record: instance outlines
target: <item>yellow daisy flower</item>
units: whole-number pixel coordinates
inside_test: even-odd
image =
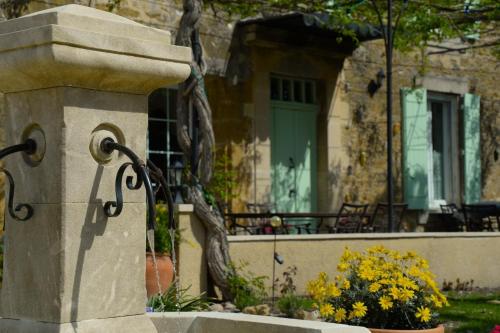
[[[363,302],[357,302],[353,304],[351,313],[353,317],[356,317],[361,318],[365,316],[367,312],[367,308],[364,304]]]
[[[390,297],[386,296],[382,296],[381,298],[380,296],[379,303],[380,305],[383,310],[387,310],[393,307],[393,303]]]
[[[327,286],[327,288],[326,292],[329,297],[339,297],[341,294],[341,292],[337,286],[333,283],[329,283]]]
[[[329,303],[323,303],[325,304],[321,304],[319,310],[321,317],[326,318],[327,318],[333,315],[335,311],[335,310],[331,304]]]
[[[419,318],[421,322],[426,322],[430,321],[431,317],[431,313],[429,308],[422,306],[420,307],[418,307],[415,316],[418,320]]]
[[[369,289],[370,292],[374,293],[380,290],[381,286],[378,282],[373,282],[375,283],[370,284]]]
[[[346,319],[347,315],[347,311],[343,308],[339,308],[335,311],[334,320],[335,318],[335,322],[340,323],[344,321]]]

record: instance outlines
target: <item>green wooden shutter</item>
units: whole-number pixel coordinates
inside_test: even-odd
[[[404,195],[405,201],[410,209],[428,209],[429,205],[428,154],[428,138],[429,130],[427,104],[427,94],[425,89],[413,89],[403,88],[401,91],[401,98],[403,118],[403,177]]]
[[[481,165],[480,142],[480,97],[472,94],[465,94],[463,100],[463,146],[464,150],[463,161],[464,183],[464,199],[465,203],[474,203],[480,201],[481,197]]]

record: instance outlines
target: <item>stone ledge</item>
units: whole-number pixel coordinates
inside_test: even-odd
[[[144,315],[131,316],[112,318],[87,320],[68,323],[51,323],[22,319],[16,319],[0,318],[0,332],[4,333],[94,333],[157,333],[155,327],[149,318]]]
[[[361,327],[313,321],[279,318],[275,317],[230,313],[208,312],[192,312],[188,313],[151,313],[147,315],[151,318],[159,333],[173,332],[186,333],[199,333],[206,332],[229,333],[237,332],[240,333],[266,333],[270,332],[279,333],[286,333],[290,332],[299,333],[369,333],[368,329]]]
[[[175,204],[175,211],[178,213],[193,213],[194,211],[194,206],[191,204]]]

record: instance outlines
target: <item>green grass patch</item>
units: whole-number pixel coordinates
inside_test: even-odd
[[[441,309],[440,314],[440,321],[444,323],[449,328],[448,332],[459,333],[489,333],[493,329],[495,325],[500,325],[500,304],[492,304],[487,302],[493,300],[500,300],[500,292],[492,293],[477,292],[463,293],[452,292],[447,295],[451,306]]]

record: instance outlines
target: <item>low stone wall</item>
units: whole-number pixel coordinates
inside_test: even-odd
[[[368,329],[361,327],[327,323],[314,321],[298,320],[230,313],[202,312],[201,313],[192,312],[188,313],[152,313],[148,315],[156,327],[159,333],[167,333],[171,332],[186,333],[203,333],[207,332],[220,333],[232,333],[236,332],[241,333],[308,333],[369,333]]]
[[[295,265],[298,269],[298,273],[294,281],[300,293],[304,293],[307,281],[317,277],[318,272],[325,271],[331,276],[338,274],[336,266],[345,247],[360,251],[368,247],[381,244],[389,248],[402,251],[412,250],[428,260],[432,272],[436,274],[436,279],[440,287],[444,280],[455,281],[458,277],[461,281],[474,279],[474,286],[495,288],[500,287],[500,262],[498,255],[500,240],[500,233],[470,233],[458,232],[456,233],[407,233],[385,234],[331,234],[309,235],[278,235],[276,241],[276,250],[284,259],[284,265],[276,265],[276,277],[282,278],[282,273],[288,266]],[[273,236],[229,236],[231,259],[236,262],[240,260],[248,262],[248,270],[258,275],[272,276],[273,258]]]
[[[412,250],[428,260],[439,286],[445,281],[454,281],[458,278],[462,281],[474,280],[474,286],[494,288],[500,288],[500,262],[498,258],[500,239],[500,232],[456,232],[448,233],[338,234],[300,235],[277,235],[276,240],[276,250],[284,259],[284,265],[276,264],[275,276],[282,280],[282,274],[289,266],[296,265],[299,271],[294,279],[298,293],[305,293],[306,282],[315,278],[319,272],[324,271],[331,276],[337,275],[336,266],[345,247],[360,251],[374,245],[383,245],[389,248],[402,251]],[[188,205],[184,205],[179,217],[184,241],[179,247],[179,265],[180,281],[183,286],[192,285],[192,294],[206,290],[207,282],[206,262],[201,251],[204,245],[205,240],[203,227],[191,213]],[[237,263],[241,261],[248,263],[247,270],[255,274],[269,277],[267,283],[270,288],[273,272],[273,258],[274,236],[267,235],[263,236],[229,236],[231,259]]]

